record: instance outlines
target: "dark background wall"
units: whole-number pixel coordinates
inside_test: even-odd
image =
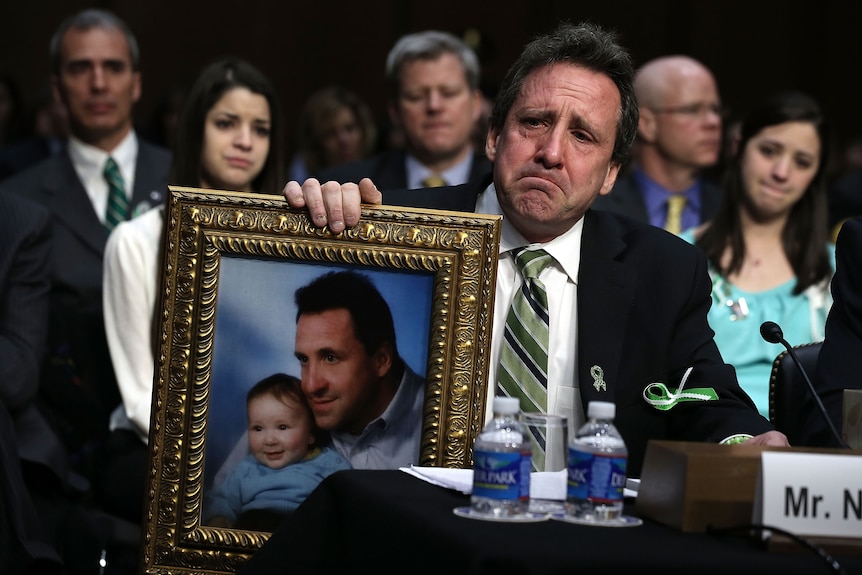
[[[862,57],[862,38],[852,1],[830,0],[811,2],[773,0],[646,0],[642,1],[600,0],[585,2],[565,0],[479,2],[475,0],[369,0],[363,1],[235,0],[231,1],[175,0],[32,1],[6,0],[0,10],[0,70],[12,73],[28,97],[44,86],[48,78],[47,47],[51,34],[62,19],[78,9],[92,6],[113,10],[130,24],[138,37],[142,53],[143,95],[136,112],[139,123],[148,122],[162,94],[172,85],[189,83],[201,67],[216,57],[232,54],[251,60],[274,80],[279,90],[291,136],[301,104],[314,89],[335,82],[351,88],[368,101],[379,118],[385,118],[385,97],[382,85],[383,65],[387,51],[402,34],[432,27],[461,35],[469,28],[479,32],[484,84],[491,93],[526,41],[552,28],[559,20],[590,20],[617,30],[638,63],[667,53],[685,53],[700,59],[716,73],[724,102],[736,113],[742,113],[759,95],[776,88],[801,88],[819,99],[835,123],[834,144],[840,146],[862,132],[862,115],[858,111],[859,62]]]

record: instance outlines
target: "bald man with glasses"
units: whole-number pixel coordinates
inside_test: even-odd
[[[705,171],[718,163],[722,142],[722,123],[725,115],[713,73],[701,63],[685,55],[662,56],[646,63],[636,72],[635,87],[640,114],[636,144],[630,169],[618,179],[611,193],[597,198],[594,208],[618,213],[660,227],[677,234],[710,219],[718,207],[722,189],[704,176]]]

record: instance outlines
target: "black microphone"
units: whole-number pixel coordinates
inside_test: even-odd
[[[760,332],[763,339],[770,343],[779,343],[783,345],[802,375],[815,402],[831,433],[841,446],[849,449],[849,446],[845,443],[836,429],[812,383],[811,379],[797,356],[791,345],[784,339],[782,329],[777,323],[770,321],[766,321],[760,327]]]

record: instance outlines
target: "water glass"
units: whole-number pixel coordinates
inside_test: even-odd
[[[549,513],[564,512],[568,446],[568,422],[566,417],[560,415],[541,413],[522,413],[521,418],[531,438],[533,457],[533,472],[531,478],[531,494],[529,511],[539,513]]]

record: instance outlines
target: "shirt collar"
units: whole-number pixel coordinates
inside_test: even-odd
[[[130,130],[123,140],[109,153],[101,149],[85,143],[72,135],[69,136],[67,146],[71,160],[75,168],[81,176],[83,181],[88,181],[97,177],[102,177],[105,163],[109,156],[113,158],[120,168],[127,190],[131,189],[134,180],[138,143],[134,130]]]
[[[468,182],[472,165],[473,155],[472,150],[463,160],[438,175],[444,179],[448,185],[459,185]],[[426,187],[421,182],[427,177],[434,173],[411,154],[407,153],[406,158],[407,181],[408,189],[414,189]]]
[[[374,429],[379,427],[385,429],[400,416],[410,412],[410,406],[412,399],[412,390],[407,390],[409,379],[410,367],[403,361],[404,368],[402,376],[397,390],[386,408],[380,415],[369,422],[360,434],[352,436],[355,438],[363,437],[371,433]],[[339,433],[340,437],[352,435],[348,433]]]
[[[653,220],[652,214],[660,214],[660,219],[664,218],[666,204],[669,196],[675,193],[668,190],[653,180],[639,167],[636,167],[633,172],[638,185],[643,192],[647,210]],[[697,213],[700,213],[701,205],[701,183],[698,177],[693,185],[682,193],[686,196],[687,202],[687,208]]]
[[[556,261],[573,282],[577,284],[577,280],[579,268],[584,219],[580,218],[571,228],[561,235],[548,242],[530,244],[507,220],[504,215],[502,223],[500,245],[500,256],[504,255],[512,250],[526,246],[545,249]],[[476,213],[503,215],[496,193],[495,185],[491,183],[479,197],[476,208]]]

